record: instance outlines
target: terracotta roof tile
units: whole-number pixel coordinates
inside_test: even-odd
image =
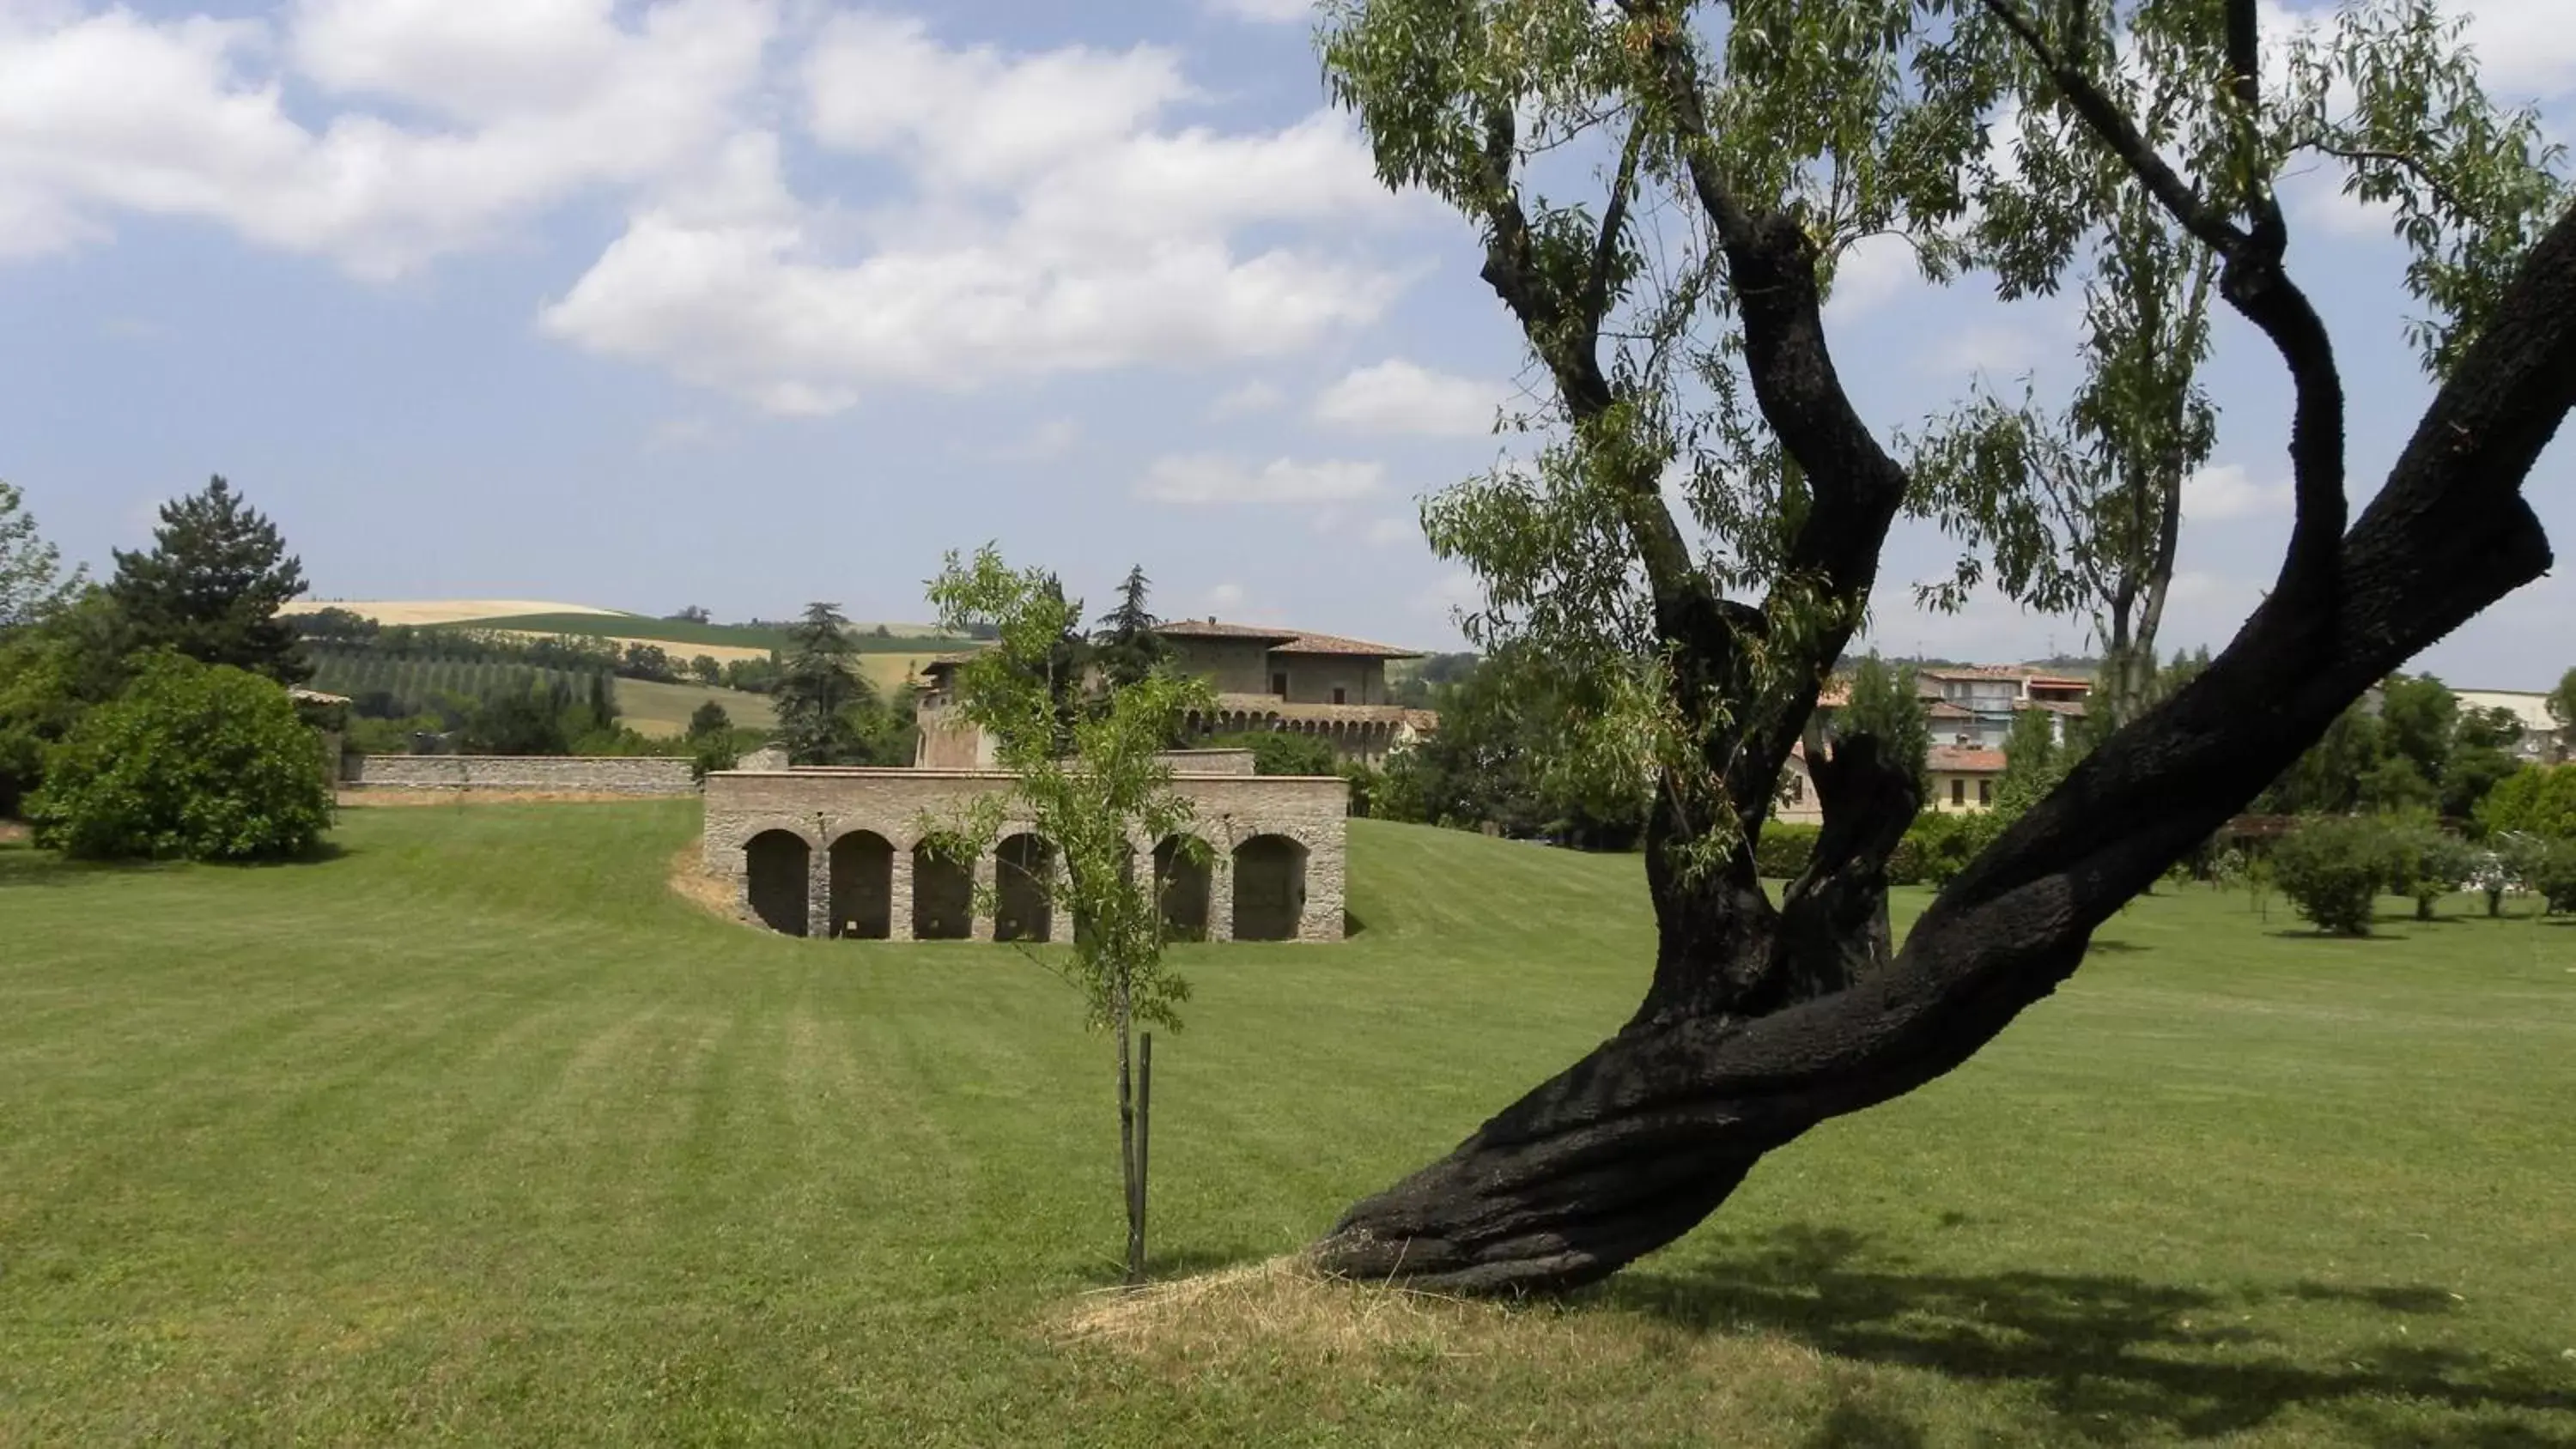
[[[2005,766],[2006,756],[2002,750],[1967,747],[1935,745],[1928,751],[1927,764],[1930,770],[1964,774],[2001,773]]]
[[[1270,643],[1273,652],[1291,654],[1355,656],[1398,659],[1423,657],[1420,651],[1339,636],[1289,629],[1224,623],[1211,619],[1170,621],[1158,627],[1158,633],[1173,637],[1247,640]]]

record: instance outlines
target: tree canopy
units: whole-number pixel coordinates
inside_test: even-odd
[[[1465,627],[1479,649],[1519,644],[1566,678],[1587,709],[1557,736],[1570,766],[1651,781],[1646,870],[1658,924],[1653,978],[1628,1026],[1417,1174],[1352,1208],[1318,1250],[1327,1267],[1482,1291],[1561,1287],[1598,1277],[1690,1228],[1768,1151],[1822,1120],[1906,1093],[1963,1060],[2080,963],[2090,932],[2293,763],[2372,683],[2549,564],[2549,544],[2518,490],[2576,396],[2576,222],[2534,114],[2489,103],[2456,30],[2427,0],[2365,0],[2270,36],[2256,1],[1870,0],[1827,6],[1783,0],[1330,0],[1320,38],[1329,85],[1366,131],[1382,179],[1448,203],[1481,240],[1481,275],[1521,332],[1534,388],[1513,459],[1425,504],[1429,541],[1484,585]],[[1805,871],[1772,903],[1754,861],[1775,782],[1868,606],[1891,524],[1910,511],[1951,531],[1967,572],[2045,610],[2087,603],[2058,565],[2100,551],[2112,589],[2161,554],[2114,538],[2118,508],[2059,507],[2029,464],[1947,467],[1978,435],[1956,419],[1886,439],[1864,421],[1837,373],[1823,303],[1854,244],[1900,235],[1931,286],[1975,280],[2009,301],[2090,279],[2106,319],[2095,385],[2124,390],[2117,426],[2153,423],[2151,492],[2199,425],[2184,358],[2161,353],[2187,317],[2142,310],[2198,276],[2277,353],[2290,378],[2293,523],[2277,576],[2236,640],[2166,699],[2114,729],[1946,885],[1897,952],[1882,932],[1886,861],[1918,806],[1912,764],[1858,733],[1807,759],[1826,820]],[[2352,192],[2393,209],[2418,312],[2402,328],[2436,390],[2406,450],[2356,517],[2334,340],[2297,279],[2277,180],[2291,165],[2340,167]],[[2174,285],[2122,285],[2112,267],[2169,269]]]
[[[278,608],[306,591],[300,560],[288,553],[279,530],[218,475],[200,492],[162,505],[151,550],[114,553],[115,572],[108,589],[141,647],[166,646],[205,663],[235,666],[291,686],[310,678],[313,669],[299,650],[299,632],[291,621],[278,618]]]

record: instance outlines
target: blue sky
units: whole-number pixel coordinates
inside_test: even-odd
[[[1165,614],[1212,613],[1446,648],[1466,580],[1421,544],[1413,500],[1494,460],[1487,422],[1520,368],[1516,337],[1478,280],[1470,230],[1425,201],[1383,194],[1349,125],[1325,108],[1301,6],[1290,0],[1172,0],[861,9],[809,0],[351,0],[102,7],[67,0],[0,0],[0,466],[68,554],[95,562],[147,538],[154,505],[222,471],[281,523],[325,597],[539,597],[661,613],[694,602],[732,618],[836,598],[858,618],[913,618],[942,549],[992,540],[1101,601],[1131,561],[1147,566]],[[1869,416],[1898,427],[1960,395],[1970,375],[2068,377],[2075,315],[2063,302],[2006,307],[1970,288],[1928,296],[1885,253],[1854,258],[1831,319],[1842,369]],[[2222,644],[2269,575],[2286,528],[2286,386],[2259,336],[2224,312],[2209,381],[2224,409],[2220,447],[2192,495],[2169,641]],[[2409,310],[2385,225],[2314,176],[2293,186],[2294,264],[2334,326],[2351,393],[2354,491],[2367,495],[2430,392],[2397,329]],[[1944,568],[1939,540],[1908,531],[1892,546],[1871,633],[1887,649],[2003,659],[2084,646],[2083,626],[1988,603],[1955,617],[1918,616],[1903,585]],[[2543,688],[2576,659],[2576,595],[2562,569],[2441,644],[2424,661],[2458,685]],[[2559,0],[2465,2],[2495,90],[2564,118],[2576,93],[2576,31]],[[2528,491],[2564,548],[2576,548],[2576,451],[2546,454]]]

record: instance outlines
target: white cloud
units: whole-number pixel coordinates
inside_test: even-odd
[[[1341,461],[1302,462],[1281,458],[1255,469],[1240,460],[1211,454],[1168,456],[1157,460],[1136,487],[1136,497],[1147,501],[1195,505],[1254,503],[1332,503],[1360,498],[1377,491],[1383,469],[1378,463]]]
[[[941,42],[916,20],[845,11],[804,29],[805,0],[294,0],[255,20],[149,19],[123,8],[0,0],[0,261],[99,244],[128,216],[191,218],[223,226],[256,244],[326,257],[362,277],[393,278],[457,250],[527,240],[538,217],[575,199],[602,195],[627,209],[627,228],[540,312],[541,331],[596,353],[642,362],[782,412],[830,412],[884,383],[970,386],[988,377],[1287,355],[1382,315],[1404,280],[1369,257],[1353,225],[1412,214],[1382,188],[1352,123],[1328,109],[1278,128],[1226,132],[1174,122],[1174,109],[1203,99],[1168,49],[1067,47],[1028,55]],[[890,162],[866,201],[790,190],[779,127],[805,125],[824,149]]]
[[[1230,390],[1216,398],[1209,407],[1208,416],[1212,419],[1222,419],[1270,411],[1285,403],[1285,394],[1279,387],[1266,381],[1253,380]]]
[[[1236,612],[1242,608],[1247,598],[1247,592],[1241,584],[1230,582],[1223,582],[1208,588],[1202,597],[1207,608],[1218,614]]]
[[[2511,104],[2526,100],[2564,96],[2576,90],[2576,25],[2572,25],[2566,0],[2442,0],[2441,8],[2450,16],[2468,19],[2467,39],[2476,51],[2482,83],[2502,101]]]
[[[129,11],[0,15],[0,236],[0,255],[60,250],[104,239],[122,213],[213,220],[262,245],[327,256],[359,275],[389,278],[446,252],[491,243],[532,212],[602,185],[641,187],[690,171],[742,126],[734,112],[758,80],[776,19],[767,0],[667,0],[623,26],[608,4],[565,0],[400,1],[310,0],[285,12],[284,33],[263,20],[145,20]],[[290,73],[333,96],[380,95],[430,119],[414,125],[362,110],[342,110],[315,129],[289,115],[282,97]]]
[[[1258,23],[1281,24],[1309,19],[1317,13],[1317,0],[1208,0],[1208,8],[1218,13]]]
[[[1884,233],[1865,237],[1844,250],[1836,263],[1832,289],[1824,307],[1828,322],[1848,321],[1896,298],[1921,275],[1911,242],[1902,237]]]
[[[2253,479],[2241,465],[2225,464],[2198,469],[2184,481],[2182,493],[2183,517],[2192,522],[2222,522],[2284,512],[2292,505],[2292,490],[2287,482],[2262,483]]]
[[[1464,570],[1452,570],[1416,595],[1412,602],[1417,611],[1435,614],[1445,619],[1454,619],[1461,614],[1481,608],[1485,602],[1484,590],[1473,575]]]
[[[1114,53],[1078,47],[1023,57],[938,45],[918,23],[863,15],[835,19],[800,70],[817,138],[829,146],[892,159],[913,182],[914,199],[863,220],[878,249],[850,257],[821,216],[700,223],[664,208],[643,211],[596,265],[541,317],[546,331],[603,354],[648,361],[781,412],[826,412],[850,405],[868,386],[898,381],[968,388],[992,377],[1285,355],[1380,316],[1401,281],[1337,242],[1239,247],[1243,228],[1399,216],[1347,120],[1323,111],[1281,130],[1233,135],[1156,128],[1164,110],[1192,94],[1170,54],[1147,46]]]
[[[1921,366],[1932,374],[1964,380],[1973,375],[2018,376],[2031,370],[2046,355],[2046,343],[2029,331],[2009,325],[1977,324],[1952,330],[1927,352]]]
[[[1316,399],[1311,414],[1319,422],[1360,433],[1471,436],[1490,433],[1495,422],[1502,389],[1483,382],[1436,372],[1400,358],[1354,370],[1325,389]]]
[[[1417,520],[1394,517],[1383,517],[1370,521],[1363,533],[1363,541],[1369,546],[1375,548],[1391,547],[1408,539],[1419,537],[1420,529]]]

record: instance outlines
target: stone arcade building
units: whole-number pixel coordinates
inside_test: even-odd
[[[1323,739],[1342,760],[1382,765],[1389,754],[1438,726],[1436,712],[1396,704],[1387,676],[1388,663],[1421,657],[1415,650],[1308,631],[1224,623],[1213,619],[1172,621],[1157,627],[1178,672],[1206,679],[1215,694],[1212,711],[1189,720],[1190,734],[1197,738],[1246,732],[1287,731]],[[918,766],[952,769],[990,768],[995,747],[958,709],[958,657],[928,662],[918,706]]]
[[[1073,926],[1064,902],[1051,900],[1052,846],[1023,826],[1006,827],[997,845],[968,866],[942,857],[924,838],[960,816],[972,799],[1008,788],[1012,775],[994,770],[913,768],[799,768],[712,772],[705,778],[704,868],[731,883],[742,916],[789,935],[888,940],[1067,941]],[[1195,805],[1189,831],[1211,847],[1206,863],[1192,863],[1174,839],[1131,841],[1139,863],[1151,860],[1168,918],[1181,936],[1218,940],[1340,940],[1344,935],[1346,785],[1339,777],[1256,777],[1248,751],[1175,753],[1175,788]],[[999,883],[998,910],[988,917],[973,910],[974,887]]]

